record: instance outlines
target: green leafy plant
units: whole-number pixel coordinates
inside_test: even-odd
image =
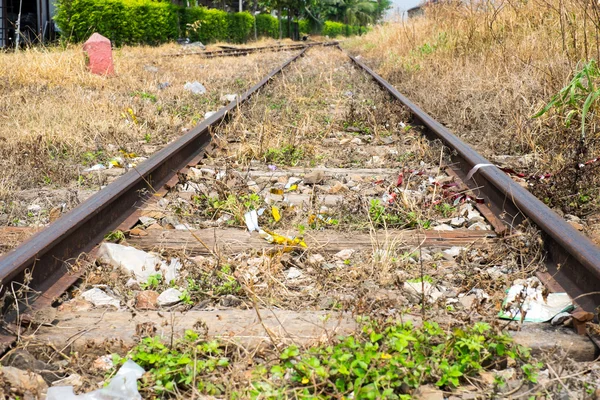
[[[181,390],[188,390],[194,387],[202,393],[210,395],[220,395],[225,389],[223,383],[219,381],[218,370],[229,366],[229,359],[223,356],[223,351],[219,342],[215,340],[209,341],[200,338],[199,334],[191,330],[187,330],[184,337],[169,347],[162,343],[160,337],[146,337],[126,355],[125,359],[115,356],[118,365],[122,364],[129,358],[135,362],[147,371],[140,384],[141,389],[150,389],[157,394],[169,393],[174,394]]]
[[[265,154],[265,158],[267,162],[275,163],[279,164],[284,165],[296,166],[305,155],[305,152],[303,148],[292,145],[287,145],[279,149],[275,148],[269,148]]]
[[[527,350],[513,343],[509,335],[496,333],[487,323],[477,323],[466,329],[456,329],[451,332],[444,331],[436,323],[425,321],[421,327],[415,327],[410,322],[381,324],[366,320],[361,333],[343,338],[335,344],[318,346],[302,352],[295,346],[290,346],[281,353],[279,361],[268,368],[257,368],[254,381],[248,395],[252,398],[309,398],[313,399],[342,398],[352,395],[354,399],[409,399],[411,391],[422,385],[433,384],[446,389],[457,388],[468,376],[474,376],[485,369],[494,368],[510,359],[522,365],[521,370],[525,377],[532,376],[538,366],[529,367]]]
[[[149,276],[147,282],[140,284],[141,288],[145,290],[154,289],[158,288],[158,287],[163,280],[163,278],[162,274],[158,273]]]
[[[593,113],[596,107],[598,98],[600,95],[600,87],[595,86],[597,81],[600,77],[600,71],[596,61],[592,59],[582,67],[580,71],[576,73],[572,80],[560,92],[553,96],[546,106],[532,117],[537,118],[547,113],[554,107],[565,118],[564,123],[568,128],[575,118],[579,118],[581,122],[581,137],[584,141],[586,134],[586,119],[589,113]]]
[[[105,235],[104,239],[111,242],[118,243],[124,240],[125,240],[125,235],[122,231],[118,230],[114,230],[116,231],[112,231]]]

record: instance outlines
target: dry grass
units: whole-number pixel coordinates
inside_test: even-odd
[[[492,158],[498,155],[532,155],[530,163],[518,158],[514,166],[527,173],[560,172],[551,188],[534,188],[536,192],[551,205],[559,207],[564,211],[583,215],[598,207],[572,201],[571,195],[582,190],[597,198],[598,178],[595,171],[574,181],[574,164],[600,155],[596,133],[592,130],[587,144],[581,153],[577,149],[579,125],[566,129],[561,118],[530,118],[570,80],[572,73],[580,67],[582,61],[600,57],[597,20],[598,6],[577,0],[537,0],[522,2],[509,0],[500,2],[454,3],[427,8],[426,17],[377,27],[370,33],[347,44],[353,53],[360,54],[402,92],[486,156]]]
[[[215,111],[225,103],[219,99],[226,94],[241,93],[259,80],[269,71],[292,55],[288,52],[254,54],[249,56],[206,59],[193,55],[175,57],[167,55],[181,53],[181,46],[170,44],[159,47],[124,47],[114,51],[117,76],[109,78],[92,75],[86,71],[81,47],[57,48],[34,48],[14,54],[6,53],[0,54],[0,156],[0,170],[4,171],[0,185],[0,214],[16,214],[13,209],[20,201],[25,208],[31,203],[19,196],[19,192],[26,189],[53,188],[99,189],[99,181],[81,175],[84,169],[97,163],[106,163],[122,150],[146,157],[174,139],[203,119],[206,112]],[[198,81],[204,84],[208,91],[205,95],[197,96],[183,89],[184,83]],[[159,90],[159,85],[168,82],[170,86]],[[57,199],[54,203],[63,203],[66,199]],[[45,208],[57,204],[40,204]],[[264,42],[257,45],[268,45],[274,43]]]
[[[206,112],[216,110],[224,103],[219,100],[222,95],[246,90],[274,67],[290,56],[288,52],[257,54],[246,57],[203,59],[196,56],[170,57],[164,55],[180,53],[180,46],[172,44],[159,47],[124,47],[114,52],[117,75],[111,78],[93,76],[86,71],[80,47],[40,49],[35,48],[16,54],[0,54],[0,92],[3,100],[0,106],[0,164],[4,174],[4,186],[11,185],[16,189],[25,189],[51,183],[63,186],[73,182],[86,165],[104,161],[118,154],[119,149],[145,156],[176,137],[202,120]],[[196,96],[182,89],[185,82],[198,80],[209,90],[206,95]],[[169,82],[167,89],[159,90],[158,84]]]

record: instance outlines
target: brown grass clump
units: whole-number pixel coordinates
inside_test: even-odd
[[[360,54],[402,92],[478,150],[493,160],[500,155],[529,156],[525,158],[513,158],[513,166],[527,174],[552,172],[559,176],[541,185],[535,184],[534,191],[549,204],[568,212],[583,215],[597,208],[598,176],[597,172],[579,174],[574,171],[577,164],[600,155],[595,126],[596,116],[589,120],[588,139],[582,150],[579,146],[580,123],[573,123],[568,129],[564,123],[564,115],[531,119],[533,115],[545,105],[555,93],[565,86],[586,60],[600,58],[600,46],[598,18],[599,5],[578,0],[537,0],[521,2],[510,1],[497,2],[447,3],[426,8],[426,17],[375,27],[368,35],[353,40],[347,45],[353,53]],[[596,200],[574,201],[572,196],[582,191]]]
[[[254,54],[247,56],[206,59],[196,55],[172,56],[183,51],[176,43],[158,47],[124,47],[114,51],[116,76],[109,78],[92,75],[86,71],[80,47],[58,48],[33,48],[17,53],[0,53],[0,119],[0,168],[3,172],[0,182],[0,216],[18,214],[12,209],[19,206],[19,191],[43,187],[87,189],[98,190],[102,182],[81,172],[96,163],[107,165],[111,158],[122,155],[121,151],[139,156],[148,156],[202,120],[206,112],[215,111],[226,103],[220,98],[226,94],[242,93],[293,53],[287,52]],[[183,89],[185,83],[195,81],[203,83],[208,91],[205,95],[195,95]],[[44,209],[57,205],[40,203]]]

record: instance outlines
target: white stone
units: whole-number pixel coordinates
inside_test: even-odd
[[[286,274],[286,278],[290,280],[299,278],[300,277],[303,275],[302,271],[297,268],[293,267],[292,267],[288,269]]]
[[[466,218],[457,217],[455,218],[454,218],[450,221],[450,225],[457,228],[463,226],[466,220],[464,219]]]
[[[100,288],[93,288],[81,294],[81,297],[88,301],[97,307],[106,306],[112,306],[118,309],[120,305],[120,301],[110,296]]]
[[[432,228],[434,229],[432,230],[439,231],[451,231],[455,229],[451,226],[447,224],[441,224]]]
[[[157,299],[158,306],[170,306],[178,303],[182,300],[180,298],[182,294],[178,289],[174,288],[169,288],[160,294]]]
[[[308,264],[315,266],[321,265],[321,264],[325,262],[325,258],[320,254],[316,253],[318,254],[311,254],[308,258]]]
[[[231,102],[237,99],[237,94],[225,94],[220,97],[220,100],[223,101]]]
[[[102,243],[98,252],[98,261],[111,265],[116,268],[121,268],[126,271],[133,273],[137,281],[141,283],[147,282],[148,278],[160,271],[164,274],[167,274],[174,269],[173,261],[169,266],[157,256],[132,247],[111,243]]]
[[[193,94],[200,95],[205,94],[207,90],[206,89],[202,84],[196,81],[192,82],[186,82],[184,86],[184,90],[192,92]]]
[[[344,249],[335,254],[334,257],[338,258],[338,259],[343,261],[351,258],[355,251],[354,249]]]

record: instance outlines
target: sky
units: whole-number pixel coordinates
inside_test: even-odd
[[[390,14],[397,14],[399,10],[400,13],[419,4],[423,1],[421,0],[393,0],[393,5],[390,11]]]

